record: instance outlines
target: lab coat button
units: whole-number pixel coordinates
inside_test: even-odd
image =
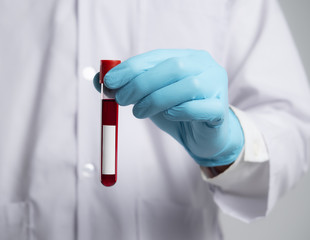
[[[82,74],[85,79],[90,81],[93,80],[94,75],[95,77],[96,72],[94,68],[90,67],[85,67],[82,72]]]
[[[89,177],[93,176],[94,172],[95,172],[95,168],[94,164],[90,163],[85,163],[87,164],[84,164],[82,172],[82,175],[85,177]]]

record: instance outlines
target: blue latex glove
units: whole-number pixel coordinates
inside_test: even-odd
[[[116,101],[123,106],[134,104],[133,113],[137,118],[149,118],[161,129],[169,134],[182,144],[199,165],[208,167],[226,165],[236,160],[244,144],[243,132],[237,118],[230,109],[228,103],[228,83],[226,71],[214,61],[208,52],[199,50],[156,50],[135,56],[115,67],[107,73],[104,79],[106,87],[116,90]],[[98,88],[98,74],[93,81]]]

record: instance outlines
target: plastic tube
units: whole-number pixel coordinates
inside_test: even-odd
[[[104,85],[104,77],[107,72],[117,65],[122,62],[119,60],[101,60],[100,71],[101,96],[102,102],[102,114],[101,135],[101,183],[105,186],[112,186],[116,183],[117,179],[117,157],[118,153],[117,149],[118,145],[118,105],[115,100],[115,94],[113,90],[107,89]]]

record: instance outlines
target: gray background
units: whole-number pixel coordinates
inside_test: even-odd
[[[308,173],[295,187],[280,200],[274,209],[266,219],[256,221],[250,224],[245,224],[237,220],[231,218],[225,215],[221,214],[221,220],[223,224],[223,228],[225,240],[310,240],[310,173]],[[309,80],[310,77],[310,25],[310,16],[309,12],[310,8],[310,0],[278,0],[286,17],[300,54],[302,60]]]

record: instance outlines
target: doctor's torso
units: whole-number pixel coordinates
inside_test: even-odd
[[[225,37],[228,18],[229,1],[192,1],[188,0],[132,1],[119,0],[113,1],[15,1],[0,2],[1,28],[1,95],[6,101],[1,103],[1,125],[0,178],[0,239],[12,238],[22,240],[85,239],[218,239],[220,235],[217,220],[217,209],[210,194],[209,186],[201,179],[199,167],[176,141],[156,127],[150,120],[140,120],[133,117],[130,107],[120,107],[119,128],[118,183],[109,189],[100,184],[100,95],[85,74],[85,68],[99,70],[99,59],[125,59],[143,52],[160,48],[183,48],[206,49],[219,63],[224,62],[226,41]]]

